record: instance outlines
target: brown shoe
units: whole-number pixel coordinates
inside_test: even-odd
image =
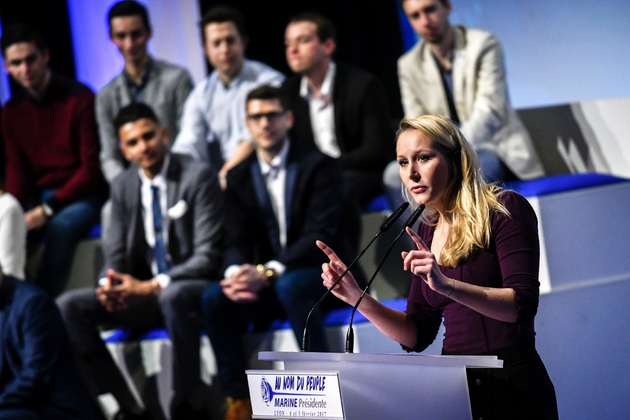
[[[252,414],[251,402],[249,398],[237,399],[227,397],[226,401],[227,405],[227,409],[226,414],[224,420],[252,420]]]

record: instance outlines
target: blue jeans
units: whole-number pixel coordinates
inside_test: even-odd
[[[493,152],[484,148],[480,148],[476,150],[479,161],[483,178],[488,183],[499,181],[500,182],[506,180],[506,178],[510,178],[511,172],[500,158]]]
[[[307,314],[326,290],[322,285],[320,268],[305,268],[286,272],[277,279],[273,287],[262,289],[256,302],[239,304],[226,297],[218,283],[212,283],[206,287],[202,296],[202,310],[205,327],[214,350],[218,367],[218,373],[223,389],[224,395],[235,398],[246,398],[249,394],[245,371],[247,367],[245,350],[243,344],[242,337],[253,322],[255,328],[265,328],[274,320],[288,318],[299,344],[301,342]],[[328,351],[323,323],[323,315],[320,310],[315,310],[309,322],[310,351]]]
[[[31,410],[19,408],[10,408],[8,409],[0,409],[0,419],[5,420],[40,420],[44,418],[40,416]]]
[[[66,285],[73,260],[75,249],[78,243],[100,219],[100,210],[105,200],[102,195],[91,195],[69,204],[62,208],[51,217],[48,222],[41,230],[29,233],[28,238],[29,245],[44,241],[45,245],[34,282],[50,295],[55,297],[62,292]],[[47,191],[42,194],[43,201],[55,191]]]

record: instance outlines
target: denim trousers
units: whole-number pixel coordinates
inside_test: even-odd
[[[29,248],[39,243],[44,243],[44,248],[34,282],[54,298],[63,291],[67,283],[74,256],[76,246],[100,219],[100,210],[105,200],[103,195],[95,194],[82,198],[67,205],[56,212],[42,229],[29,233],[28,238]],[[38,199],[30,200],[34,205],[29,207],[34,207],[54,193],[54,191],[47,190]]]

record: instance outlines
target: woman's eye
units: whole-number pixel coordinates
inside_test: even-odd
[[[405,166],[406,166],[407,162],[408,164],[407,160],[400,160],[399,162],[398,160],[399,166],[402,166],[400,167]]]

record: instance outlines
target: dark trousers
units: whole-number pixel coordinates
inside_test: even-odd
[[[249,394],[245,372],[247,368],[246,355],[243,343],[243,335],[252,323],[257,327],[264,328],[274,320],[288,318],[297,340],[301,343],[305,323],[308,313],[326,290],[322,285],[320,268],[306,268],[286,272],[276,280],[274,286],[262,290],[257,301],[250,303],[236,303],[226,297],[218,283],[209,284],[203,292],[202,305],[204,324],[213,348],[217,362],[219,378],[221,382],[224,395],[235,398],[246,398]],[[328,351],[323,324],[323,316],[320,310],[315,310],[309,322],[310,342],[310,351]]]
[[[209,283],[204,280],[178,280],[173,282],[157,296],[153,296],[130,308],[109,312],[98,302],[93,288],[68,291],[56,300],[59,306],[84,375],[94,397],[104,393],[112,393],[116,398],[120,406],[128,409],[136,407],[136,401],[116,365],[99,334],[99,327],[113,328],[120,327],[140,333],[154,328],[165,327],[173,344],[173,386],[176,396],[185,396],[200,384],[200,297],[203,290]]]
[[[90,409],[95,411],[84,412],[84,415],[89,415],[89,418],[77,413],[71,413],[66,410],[51,406],[43,406],[32,402],[32,406],[28,408],[19,408],[15,407],[11,408],[0,408],[0,420],[83,420],[96,420],[98,413],[94,407]],[[98,419],[105,419],[101,415]]]
[[[354,252],[358,252],[362,231],[362,225],[361,220],[362,212],[361,208],[383,192],[382,183],[382,175],[380,172],[351,170],[344,170],[344,201],[345,211],[344,219],[348,241]]]
[[[11,409],[0,409],[0,419],[5,420],[44,420],[45,418],[35,412],[31,410],[24,409],[18,408]]]
[[[537,352],[533,342],[523,343],[495,352],[488,353],[488,355],[497,355],[504,363],[503,369],[467,369],[467,378],[473,419],[500,420],[506,419],[515,420],[558,420],[557,404],[554,387],[544,365]]]

